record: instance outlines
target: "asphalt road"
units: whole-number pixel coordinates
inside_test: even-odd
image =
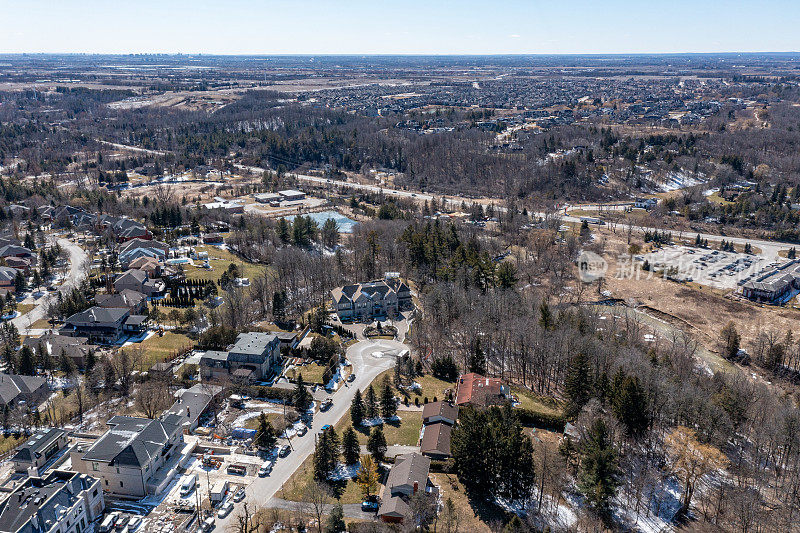
[[[332,407],[327,412],[317,412],[307,434],[302,437],[296,437],[291,440],[293,450],[286,458],[278,458],[270,476],[256,479],[246,489],[246,499],[251,509],[265,506],[291,476],[314,451],[315,437],[326,424],[335,425],[347,412],[357,389],[365,390],[379,374],[393,367],[396,356],[408,348],[403,343],[387,340],[358,342],[347,349],[347,359],[352,363],[355,376],[354,382],[347,384],[331,395],[334,402]],[[237,503],[232,513],[223,519],[217,519],[215,531],[229,531],[231,526],[238,523],[238,517],[243,509],[243,503]]]
[[[65,238],[58,238],[59,245],[69,253],[70,267],[65,280],[59,290],[63,293],[78,285],[84,275],[83,268],[83,263],[88,260],[88,255],[81,247]],[[48,303],[55,298],[55,293],[46,293],[36,302],[36,306],[30,311],[24,315],[12,319],[12,323],[16,326],[21,335],[28,335],[39,332],[30,329],[30,325],[45,317]]]

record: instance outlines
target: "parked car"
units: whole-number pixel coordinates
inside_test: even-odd
[[[378,502],[366,500],[361,502],[361,508],[362,512],[377,512],[379,507]]]
[[[326,411],[331,408],[333,404],[333,400],[329,397],[324,400],[320,406],[320,410],[322,411]]]
[[[229,501],[223,504],[218,511],[217,515],[219,518],[223,518],[227,516],[233,510],[234,506],[233,502]]]
[[[287,445],[282,445],[279,450],[279,454],[278,452],[279,457],[285,457],[289,455],[290,451],[290,447]]]
[[[200,533],[208,533],[215,528],[215,520],[213,516],[205,519],[199,529]]]
[[[128,524],[130,520],[130,516],[125,514],[124,514],[119,517],[116,524],[114,528],[118,531],[122,531]]]
[[[307,432],[307,426],[303,425],[300,425],[297,430],[297,434],[298,436],[302,436],[306,434]]]
[[[273,466],[273,462],[271,461],[265,461],[261,466],[258,472],[259,477],[264,477],[268,475],[271,471]]]
[[[321,432],[323,432],[331,428],[332,426],[330,424],[326,424],[321,428]]]
[[[245,497],[246,496],[246,492],[244,488],[241,488],[234,494],[233,499],[234,502],[238,502],[242,501]]]
[[[128,524],[128,527],[130,531],[134,531],[135,530],[141,525],[143,521],[142,517],[137,515],[133,515],[130,520]]]
[[[354,381],[356,377],[354,373],[352,373],[348,376],[347,380],[348,382],[352,382]]]
[[[119,512],[112,512],[105,517],[98,529],[100,533],[107,533],[112,531],[117,521],[120,514]]]

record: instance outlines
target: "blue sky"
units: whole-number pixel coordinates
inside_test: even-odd
[[[526,1],[354,0],[194,0],[127,0],[0,0],[0,53],[41,52],[106,53],[330,54],[363,54],[644,53],[750,51],[800,51],[800,0],[664,0],[656,3],[650,0],[530,0]]]

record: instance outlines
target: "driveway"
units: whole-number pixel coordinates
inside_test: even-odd
[[[364,391],[378,375],[394,366],[396,357],[409,348],[405,344],[390,340],[379,340],[375,341],[361,341],[349,347],[346,353],[348,359],[352,364],[356,376],[355,380],[330,395],[334,403],[328,411],[316,413],[306,435],[291,439],[292,451],[286,458],[278,458],[270,476],[258,478],[246,488],[246,500],[251,508],[263,507],[289,479],[291,476],[314,451],[315,436],[325,424],[335,425],[347,412],[357,389]],[[234,511],[226,518],[217,520],[217,530],[226,531],[234,524],[238,523],[237,518],[242,511],[242,504],[236,504]]]
[[[69,255],[70,267],[65,280],[59,290],[62,294],[67,292],[78,285],[84,276],[83,266],[84,262],[88,260],[88,255],[81,247],[69,240],[64,238],[59,238],[57,242],[61,247],[67,251]],[[40,333],[39,331],[30,329],[30,325],[41,319],[46,318],[47,305],[51,301],[55,299],[55,293],[47,293],[37,301],[35,307],[24,315],[12,319],[12,323],[16,326],[21,335],[32,335]]]

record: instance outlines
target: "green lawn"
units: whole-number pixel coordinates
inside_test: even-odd
[[[252,279],[262,274],[266,267],[263,265],[259,265],[243,261],[234,254],[227,250],[212,246],[198,246],[196,251],[204,251],[208,252],[209,260],[212,270],[208,270],[192,265],[184,265],[184,271],[187,279],[194,279],[218,281],[230,264],[233,263],[237,265],[242,277]],[[198,266],[203,262],[197,261]]]
[[[160,338],[157,334],[142,342],[133,347],[140,347],[144,350],[145,356],[145,367],[148,368],[158,362],[162,362],[179,350],[195,344],[194,341],[185,335],[167,331]]]
[[[417,391],[409,391],[409,400],[413,403],[416,397],[421,405],[424,401],[427,396],[429,402],[431,402],[435,396],[439,400],[445,399],[445,391],[449,389],[453,391],[453,398],[455,395],[456,383],[452,383],[435,378],[430,373],[422,376],[418,376],[414,378],[414,382],[418,383],[422,387]]]
[[[291,501],[303,501],[303,496],[308,485],[313,482],[313,455],[310,455],[276,494],[277,497]],[[357,484],[352,480],[332,482],[330,484],[337,502],[344,504],[351,504],[360,503],[363,499],[361,491]]]
[[[286,376],[291,380],[294,381],[298,372],[302,374],[304,382],[309,383],[315,383],[322,384],[322,380],[325,368],[323,366],[316,363],[312,363],[301,367],[291,369],[286,372]]]
[[[512,387],[511,392],[518,397],[521,408],[527,409],[536,412],[551,416],[561,415],[562,411],[561,407],[555,399],[544,397],[539,397],[532,392],[518,387]]]
[[[401,419],[399,423],[387,423],[383,425],[383,431],[388,445],[401,445],[416,446],[419,442],[419,435],[422,425],[422,416],[420,411],[398,411],[398,415]],[[349,410],[334,428],[340,436],[352,423]],[[371,428],[367,427],[360,427],[355,429],[360,444],[366,444]]]

